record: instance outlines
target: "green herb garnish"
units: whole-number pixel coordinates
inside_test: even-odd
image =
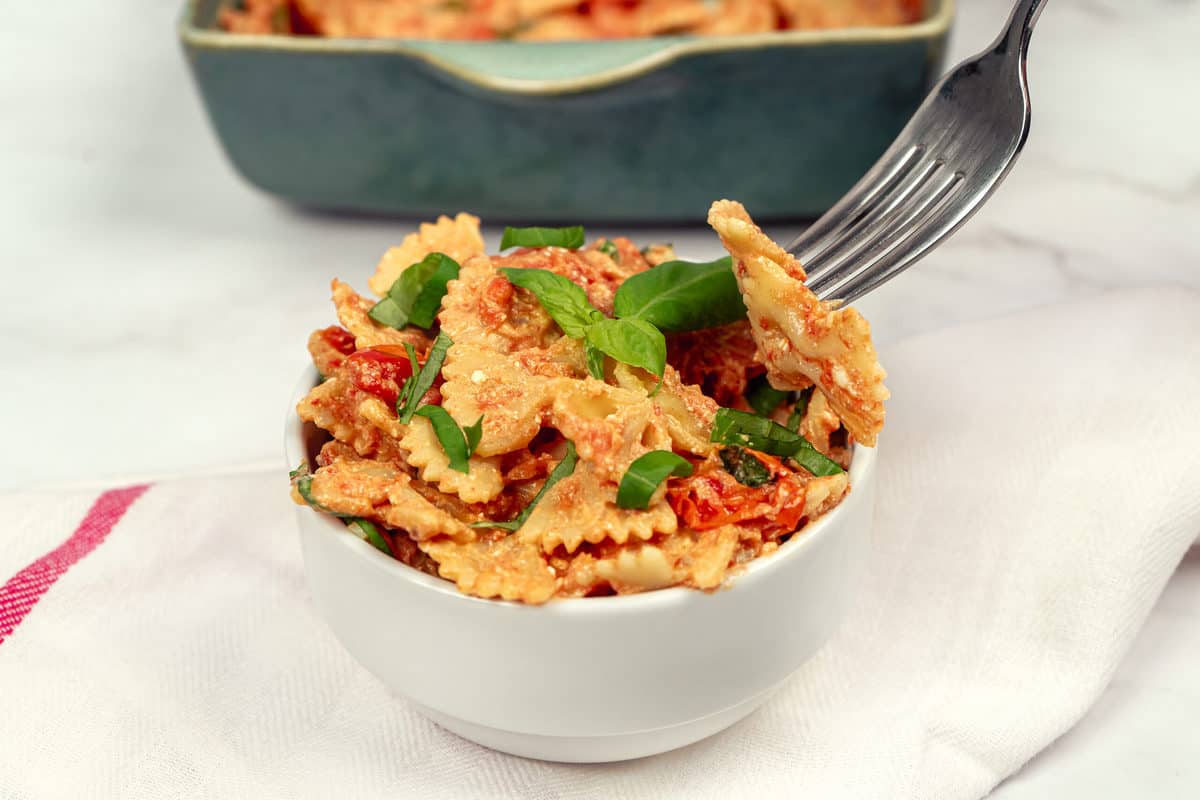
[[[593,307],[582,288],[567,278],[547,270],[534,268],[501,268],[500,272],[514,285],[531,292],[564,332],[572,338],[583,338],[587,327],[605,318],[602,313]]]
[[[717,327],[746,318],[746,310],[732,269],[730,256],[706,263],[669,261],[627,278],[617,290],[614,299],[614,313],[620,318],[645,320],[666,332],[681,332]]]
[[[469,473],[469,462],[470,448],[465,434],[448,412],[440,406],[427,404],[421,406],[415,411],[415,415],[424,417],[429,420],[443,450],[449,459],[449,468],[462,473]]]
[[[632,463],[622,477],[617,494],[617,506],[627,509],[648,509],[650,500],[660,484],[670,476],[687,477],[693,473],[693,465],[681,456],[669,451],[652,451],[642,455]]]
[[[585,341],[584,349],[587,368],[590,375],[598,380],[605,380],[605,375],[604,368],[605,356],[604,352],[595,347],[590,343]]]
[[[805,414],[814,391],[815,387],[810,386],[806,389],[798,393],[792,410],[787,421],[786,427],[794,432],[798,432],[802,421]]]
[[[536,506],[557,482],[570,475],[574,471],[577,461],[577,454],[573,442],[566,440],[566,452],[563,458],[550,473],[543,485],[530,503],[513,520],[502,522],[483,521],[472,523],[472,527],[493,528],[510,531],[517,531],[528,518]]]
[[[347,522],[347,529],[357,537],[367,542],[385,554],[391,555],[387,542],[374,524],[366,519],[354,518]]]
[[[409,356],[413,369],[413,374],[405,382],[397,399],[396,406],[397,414],[401,423],[409,425],[421,399],[432,386],[443,365],[447,351],[452,344],[452,340],[444,333],[439,333],[430,350],[424,366],[419,366],[412,345],[405,342],[405,348]]]
[[[618,264],[620,264],[620,255],[619,250],[615,244],[610,240],[606,240],[597,247],[599,251],[609,256],[612,260]]]
[[[608,355],[620,362],[647,370],[663,381],[666,361],[666,337],[653,325],[641,319],[608,319],[592,305],[583,289],[565,277],[544,269],[502,268],[501,272],[515,285],[531,292],[568,337],[585,340],[585,354],[589,373],[599,379],[603,378],[603,355]]]
[[[481,414],[475,423],[462,429],[466,440],[468,457],[474,454],[481,440],[482,432],[483,415]]]
[[[585,338],[587,344],[620,362],[643,369],[658,377],[660,386],[665,373],[666,355],[666,340],[662,333],[650,323],[635,319],[611,319],[603,318],[586,329]]]
[[[716,413],[710,439],[714,443],[740,446],[778,456],[791,458],[814,475],[823,476],[838,474],[844,471],[838,464],[820,452],[801,435],[764,417],[721,407]]]
[[[561,247],[569,249],[577,249],[583,246],[585,239],[584,228],[580,226],[558,228],[532,227],[522,228],[506,227],[501,240],[500,249],[504,250],[513,247],[539,248],[546,247]]]
[[[755,378],[748,385],[745,394],[746,401],[755,412],[761,416],[768,417],[781,405],[789,399],[791,392],[779,390],[772,387],[764,374]]]
[[[745,449],[735,445],[723,448],[719,454],[720,458],[725,469],[736,480],[743,485],[754,488],[761,486],[772,481],[773,476],[769,467]]]
[[[455,260],[440,252],[435,252],[407,268],[393,283],[386,296],[370,309],[368,316],[377,322],[398,329],[410,324],[426,329],[432,326],[447,290],[447,283],[458,277],[460,266]]]

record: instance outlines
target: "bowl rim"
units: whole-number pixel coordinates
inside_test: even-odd
[[[835,534],[848,502],[853,502],[854,486],[865,486],[874,479],[877,449],[856,444],[849,472],[850,492],[836,507],[805,527],[802,535],[792,537],[771,554],[754,558],[713,593],[687,587],[675,586],[631,594],[581,598],[556,598],[538,606],[500,599],[485,599],[462,593],[452,581],[426,574],[385,554],[350,532],[337,517],[308,508],[296,506],[297,513],[309,513],[359,559],[365,560],[373,568],[427,591],[458,601],[476,604],[479,608],[502,609],[507,613],[532,613],[572,617],[595,614],[634,613],[678,608],[685,604],[718,597],[754,583],[818,546],[821,541]],[[302,374],[292,394],[285,425],[285,455],[289,469],[307,458],[304,432],[306,423],[300,420],[296,406],[321,379],[315,367],[310,364]]]
[[[956,0],[930,0],[936,6],[925,18],[909,25],[785,31],[725,36],[696,36],[646,37],[662,46],[619,66],[603,68],[591,74],[558,79],[528,79],[489,74],[434,50],[442,40],[326,38],[262,34],[237,34],[201,27],[196,22],[199,0],[187,0],[176,28],[184,48],[291,53],[398,55],[414,58],[468,83],[492,91],[518,95],[547,96],[585,92],[632,80],[691,55],[777,47],[803,47],[904,42],[931,39],[947,34],[955,14]],[[571,42],[453,42],[457,45],[518,47],[523,49],[542,48],[547,46],[602,47],[640,39],[590,40]]]

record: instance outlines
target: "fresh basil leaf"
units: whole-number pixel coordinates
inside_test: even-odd
[[[836,462],[824,455],[805,439],[800,449],[791,455],[792,459],[815,476],[829,476],[843,473],[844,469]]]
[[[561,247],[571,249],[576,249],[583,246],[585,239],[583,226],[559,228],[532,227],[522,228],[506,227],[501,240],[500,249],[504,250],[513,247],[539,248],[544,247]]]
[[[614,299],[614,313],[618,318],[644,320],[667,332],[689,331],[715,327],[738,321],[746,317],[746,310],[732,269],[730,256],[703,264],[671,260],[630,277],[619,286]]]
[[[811,386],[810,387],[798,393],[794,404],[793,409],[788,418],[786,427],[794,432],[798,432],[815,388]]]
[[[417,366],[415,353],[410,344],[406,343],[405,347],[414,366],[413,375],[406,380],[397,400],[397,412],[400,422],[404,424],[410,423],[420,401],[433,384],[441,370],[447,351],[453,342],[445,333],[439,333],[432,346],[423,367]]]
[[[360,518],[354,518],[347,522],[347,527],[350,532],[367,542],[385,554],[390,556],[391,552],[386,540],[375,525],[368,520]]]
[[[605,375],[604,367],[605,365],[605,354],[588,342],[585,342],[584,349],[587,368],[590,375],[598,380],[605,380]]]
[[[434,252],[404,270],[388,290],[387,296],[370,309],[368,315],[377,322],[398,329],[410,324],[427,329],[432,326],[447,290],[447,282],[458,277],[460,266],[455,260],[440,252]]]
[[[745,393],[745,398],[748,404],[761,416],[768,417],[781,405],[789,399],[791,392],[779,390],[771,386],[765,375],[757,377],[750,382]]]
[[[736,446],[727,446],[720,451],[719,455],[725,469],[736,480],[743,485],[754,488],[764,485],[772,481],[773,477],[772,472],[769,467],[742,447]]]
[[[592,306],[583,289],[565,277],[544,269],[530,268],[501,268],[500,272],[513,284],[534,294],[539,302],[566,334],[572,338],[583,338],[585,329],[593,323],[604,318],[602,314]]]
[[[367,315],[376,322],[392,328],[401,329],[409,323],[409,317],[406,311],[401,308],[399,304],[387,295],[370,308]]]
[[[484,416],[481,414],[474,424],[463,428],[464,435],[466,440],[468,456],[473,455],[481,440],[482,434],[482,425]]]
[[[838,464],[821,453],[801,435],[763,417],[722,407],[716,413],[710,438],[711,442],[729,445],[737,445],[773,455],[792,458],[809,471],[818,476],[826,476],[840,473],[844,471]]]
[[[597,249],[610,257],[615,263],[620,264],[620,253],[615,243],[610,240],[606,240],[598,246]]]
[[[513,520],[502,522],[483,521],[472,523],[471,527],[492,528],[510,531],[517,531],[528,518],[536,506],[557,482],[568,476],[574,471],[577,461],[577,453],[573,442],[567,440],[565,457],[558,463],[548,476],[541,488],[530,503]]]
[[[665,371],[666,355],[666,340],[662,333],[650,323],[636,319],[610,319],[604,318],[587,328],[585,334],[586,343],[622,363],[641,368],[657,376],[661,381]]]
[[[449,459],[449,468],[462,473],[469,473],[469,455],[468,444],[463,431],[445,409],[440,406],[427,404],[415,410],[415,415],[422,416],[429,420],[443,450]]]
[[[416,381],[411,379],[420,374],[421,368],[415,352],[414,346],[406,341],[403,346],[410,362],[410,377],[406,379],[401,388],[396,401],[396,411],[399,416],[405,414],[404,410],[410,406],[413,400],[411,396],[416,386]]]
[[[670,476],[685,477],[693,473],[693,465],[681,456],[669,451],[652,451],[642,455],[632,463],[622,477],[617,494],[617,506],[627,509],[648,509],[650,500],[660,484]]]

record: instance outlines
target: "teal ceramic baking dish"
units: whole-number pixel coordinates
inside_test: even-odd
[[[227,34],[215,26],[220,0],[192,0],[185,9],[178,33],[215,131],[235,168],[258,188],[305,207],[417,216],[468,210],[496,221],[699,221],[714,198],[737,197],[760,218],[800,218],[820,215],[869,167],[896,135],[940,73],[955,0],[931,0],[924,21],[903,27],[784,32],[727,37],[683,37],[552,43],[356,40]]]

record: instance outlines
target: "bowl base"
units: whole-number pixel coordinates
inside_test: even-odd
[[[628,760],[659,754],[694,743],[717,733],[746,717],[766,701],[779,688],[778,684],[732,707],[710,715],[678,725],[633,733],[595,736],[549,736],[523,733],[483,726],[413,703],[420,713],[458,736],[492,749],[517,756],[549,761],[576,763],[600,763]]]

